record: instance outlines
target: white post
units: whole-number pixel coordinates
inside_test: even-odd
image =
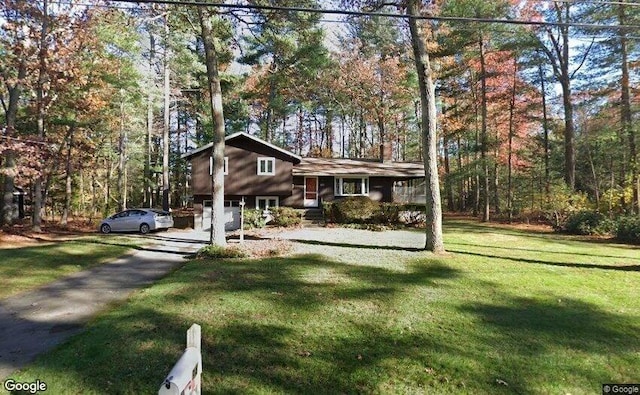
[[[200,395],[201,391],[202,362],[201,349],[201,327],[197,324],[193,324],[187,332],[187,347],[162,384],[158,392],[159,395],[166,394],[177,394]]]
[[[244,241],[244,210],[245,204],[244,195],[241,199],[240,205],[241,209],[240,228],[240,243],[243,243]]]

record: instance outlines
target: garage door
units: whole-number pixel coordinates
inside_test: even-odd
[[[225,207],[224,210],[225,231],[232,231],[240,229],[240,207]],[[206,231],[210,230],[211,218],[211,207],[204,207],[203,215],[202,220],[202,229]]]

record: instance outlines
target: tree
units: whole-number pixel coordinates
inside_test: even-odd
[[[442,213],[438,169],[436,118],[435,89],[429,55],[424,41],[426,37],[422,27],[416,17],[421,15],[421,0],[408,0],[406,14],[409,18],[409,23],[413,53],[418,76],[422,115],[422,135],[424,151],[424,161],[426,184],[426,220],[427,224],[426,231],[426,249],[435,253],[444,253],[444,246],[442,230]]]
[[[224,219],[224,168],[225,124],[222,103],[222,94],[218,64],[217,52],[215,46],[215,38],[213,33],[212,20],[214,16],[208,8],[200,6],[197,10],[201,29],[201,37],[205,52],[209,96],[211,112],[214,128],[211,156],[213,160],[212,173],[212,207],[210,237],[210,243],[214,245],[226,246]]]
[[[572,64],[576,64],[570,55],[571,44],[570,39],[570,24],[572,20],[572,10],[574,6],[572,2],[553,2],[548,5],[549,9],[543,10],[549,20],[558,23],[556,27],[545,26],[538,36],[539,46],[548,59],[552,67],[554,75],[561,88],[562,92],[564,115],[564,179],[566,184],[571,190],[575,190],[576,182],[575,165],[576,167],[575,146],[574,100],[572,94],[572,80],[583,64],[589,53],[591,47],[585,50],[573,71],[570,70]]]

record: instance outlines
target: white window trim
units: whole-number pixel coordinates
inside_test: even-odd
[[[276,173],[276,164],[275,157],[258,157],[257,160],[257,175],[274,176]],[[262,161],[268,162],[272,162],[272,167],[271,165],[272,171],[270,172],[261,172],[261,166],[260,166]],[[265,166],[266,169],[269,166]]]
[[[223,168],[223,173],[224,175],[228,175],[228,157],[226,156],[224,157]],[[213,159],[214,158],[210,157],[209,166],[209,175],[212,175],[213,169]]]
[[[370,189],[370,181],[368,176],[340,176],[335,178],[334,185],[335,190],[334,193],[335,196],[368,196]],[[354,180],[361,180],[361,189],[366,192],[359,194],[345,194],[343,191],[343,179]]]
[[[279,207],[279,197],[277,196],[256,196],[256,208],[259,209],[259,200],[275,200],[276,202],[276,206],[274,207]]]

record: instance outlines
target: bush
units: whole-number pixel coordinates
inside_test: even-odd
[[[582,210],[569,215],[562,226],[563,231],[570,234],[585,235],[599,235],[610,234],[614,230],[615,224],[613,221],[609,220],[602,214],[596,211]]]
[[[336,216],[335,202],[323,202],[322,204],[323,216],[325,220],[325,222],[330,223],[336,223],[338,222]]]
[[[616,238],[622,241],[628,242],[636,244],[640,244],[640,217],[634,216],[627,216],[618,218],[616,230]]]
[[[589,211],[592,207],[590,204],[586,193],[575,192],[563,184],[559,185],[552,185],[548,202],[543,205],[543,208],[546,218],[556,231],[560,231],[564,230],[564,225],[572,214],[582,211]]]
[[[296,226],[301,224],[302,220],[301,216],[298,211],[292,208],[288,207],[278,207],[270,210],[271,211],[272,219],[271,224],[278,226],[285,227]]]
[[[400,223],[401,209],[400,205],[389,203],[379,204],[379,210],[375,216],[375,222],[379,224],[396,225]]]
[[[266,225],[266,220],[263,215],[263,210],[257,209],[244,209],[244,229],[249,230],[257,228],[264,228]]]
[[[364,196],[354,196],[345,198],[335,203],[333,207],[333,214],[337,222],[346,223],[360,223],[369,222],[377,213],[380,207],[379,203],[372,200],[368,197]]]
[[[204,247],[203,247],[197,252],[196,257],[200,259],[211,258],[242,258],[247,257],[247,253],[238,246],[231,246],[223,247],[215,245],[209,245]]]

